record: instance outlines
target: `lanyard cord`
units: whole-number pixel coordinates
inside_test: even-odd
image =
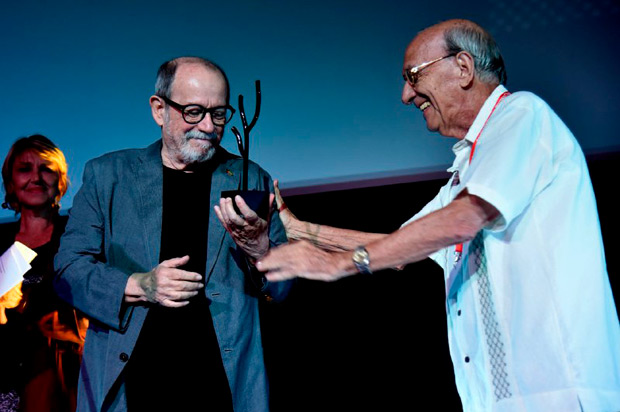
[[[471,163],[478,140],[483,130],[490,118],[493,113],[502,99],[510,94],[510,92],[506,91],[501,94],[495,104],[486,120],[473,143],[469,158],[469,165]],[[459,243],[455,245],[455,262],[458,262],[461,256],[463,248],[463,243]]]

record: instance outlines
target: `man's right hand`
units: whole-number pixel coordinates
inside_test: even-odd
[[[130,276],[125,291],[125,302],[133,303],[146,301],[169,307],[181,307],[189,304],[189,299],[197,295],[199,291],[205,285],[201,282],[202,278],[200,274],[183,270],[177,268],[189,262],[189,256],[185,256],[180,258],[175,258],[163,261],[152,270],[145,273],[135,273]]]

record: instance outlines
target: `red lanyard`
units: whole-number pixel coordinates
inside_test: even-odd
[[[483,130],[490,118],[496,108],[502,99],[511,93],[505,90],[499,97],[486,120],[473,143],[469,158],[469,165],[471,163],[476,146],[479,138]],[[463,247],[463,243],[459,243],[455,245],[455,263],[460,259],[462,253]]]

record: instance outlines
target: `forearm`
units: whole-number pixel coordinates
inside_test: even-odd
[[[445,233],[441,232],[442,228],[435,227],[433,218],[423,218],[385,237],[364,245],[370,256],[370,270],[374,272],[389,268],[402,267],[407,264],[422,260],[438,250],[459,242],[457,236],[452,236],[451,232]],[[329,274],[335,279],[355,274],[359,271],[353,262],[353,251],[344,251],[329,256],[330,264]]]
[[[367,244],[366,247],[371,257],[371,269],[376,270],[404,265],[422,260],[438,250],[470,240],[484,227],[498,216],[498,212],[492,206],[478,198],[465,193],[447,206],[413,222],[383,239]]]
[[[337,228],[304,221],[297,220],[287,230],[287,234],[291,240],[306,240],[323,249],[333,251],[346,251],[355,249],[358,245],[363,245],[385,238],[387,234],[370,233],[346,229]]]
[[[432,215],[421,219],[395,232],[390,236],[380,241],[371,243],[365,246],[371,257],[371,270],[378,270],[386,268],[401,267],[407,264],[417,262],[426,258],[434,252],[460,242],[462,238],[449,228],[437,221]]]

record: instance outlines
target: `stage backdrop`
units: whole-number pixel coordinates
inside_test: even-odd
[[[145,146],[161,136],[148,107],[157,68],[163,61],[181,55],[200,55],[214,60],[229,73],[232,103],[236,107],[238,94],[244,94],[249,114],[254,114],[254,81],[260,79],[264,95],[261,114],[252,136],[251,158],[261,163],[288,190],[317,191],[335,181],[349,185],[375,178],[410,178],[443,170],[451,161],[453,140],[427,132],[421,112],[400,103],[402,55],[408,43],[419,30],[438,21],[456,17],[470,18],[488,28],[500,43],[507,64],[509,90],[531,90],[546,99],[572,129],[587,153],[618,150],[616,121],[620,116],[620,83],[617,76],[620,52],[617,39],[620,7],[616,0],[480,1],[432,1],[398,0],[379,2],[325,0],[303,1],[163,1],[159,0],[105,1],[32,0],[25,2],[3,2],[0,14],[1,85],[0,114],[0,156],[4,157],[15,138],[39,132],[54,140],[67,155],[72,185],[62,204],[65,212],[80,185],[84,162],[111,150]],[[237,154],[230,126],[242,127],[238,114],[226,129],[224,146]],[[1,211],[0,220],[14,216],[10,212]]]

